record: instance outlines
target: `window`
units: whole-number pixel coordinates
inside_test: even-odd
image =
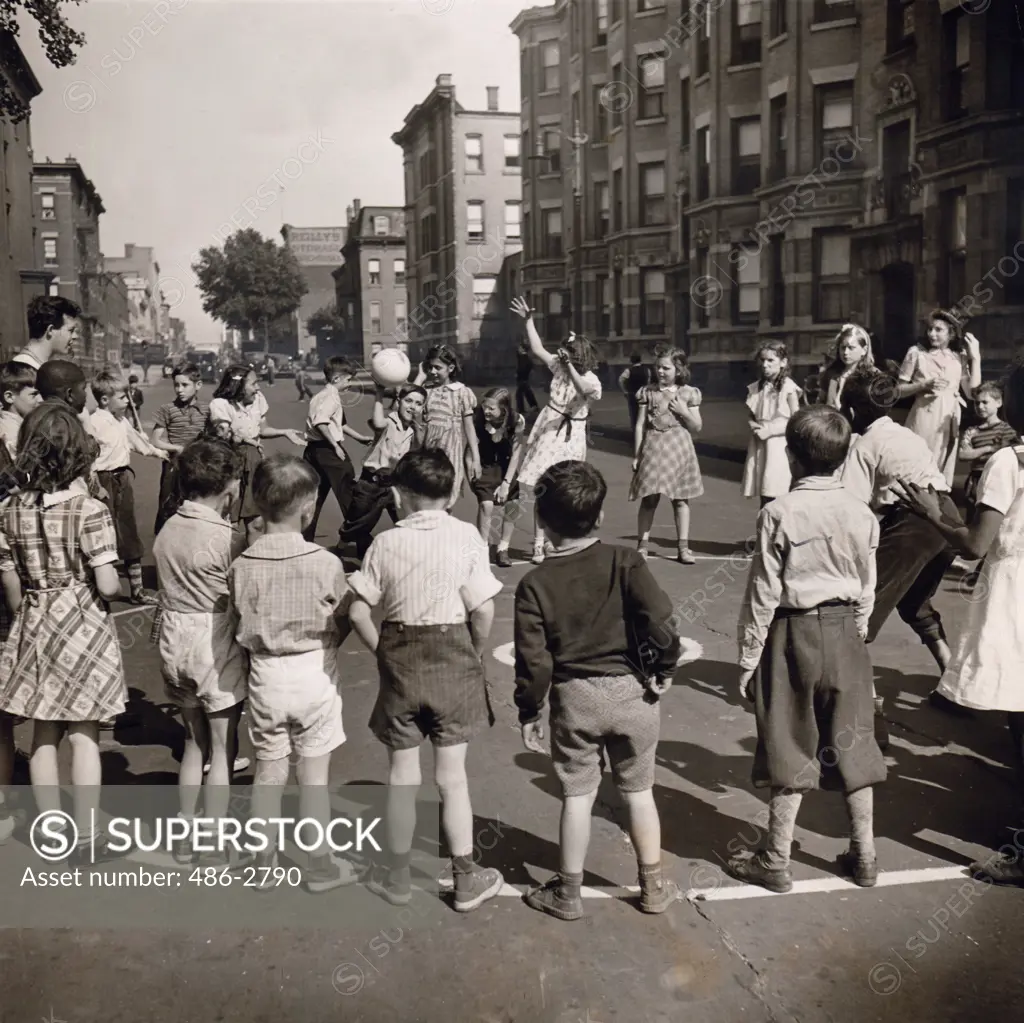
[[[605,46],[607,43],[607,39],[609,20],[609,0],[596,0],[596,33],[595,46]]]
[[[531,218],[529,212],[524,212],[522,216],[522,234],[524,247],[532,246],[531,223]]]
[[[967,84],[970,65],[970,26],[973,19],[958,7],[955,11],[944,16],[943,25],[944,36],[943,59],[944,65],[942,79],[945,85],[946,95],[945,111],[947,120],[954,120],[967,115]]]
[[[710,190],[710,157],[711,153],[710,140],[710,127],[703,127],[696,132],[697,147],[697,189],[696,196],[698,201],[709,198]]]
[[[667,223],[667,211],[665,187],[665,165],[661,163],[640,165],[640,220],[642,227]]]
[[[899,50],[911,44],[914,40],[914,0],[887,0],[887,51],[891,53]]]
[[[783,256],[783,235],[779,233],[771,236],[769,249],[771,280],[770,303],[770,323],[774,326],[782,326],[785,322],[785,282]]]
[[[967,229],[967,206],[966,193],[962,188],[941,194],[940,205],[942,217],[942,244],[945,265],[942,269],[944,277],[942,282],[945,295],[945,305],[953,307],[967,294],[966,267]]]
[[[1014,266],[1019,266],[1020,260],[1015,251],[1024,237],[1024,179],[1010,179],[1007,184],[1007,228],[1006,253],[1014,262]],[[1005,279],[1006,301],[1011,304],[1024,305],[1024,273],[1018,272]]]
[[[667,0],[637,0],[637,7],[638,13],[642,13],[648,11],[660,9],[664,9]]]
[[[399,300],[395,302],[394,310],[396,331],[405,333],[407,329],[407,303],[403,300]]]
[[[710,72],[710,43],[713,9],[713,4],[705,3],[697,9],[701,20],[696,40],[696,77],[700,78]]]
[[[664,57],[647,54],[638,57],[638,80],[641,86],[639,98],[639,119],[660,117],[664,115],[665,63]]]
[[[608,110],[605,97],[605,85],[594,86],[594,131],[593,136],[595,142],[603,142],[607,140],[608,134]]]
[[[815,321],[828,323],[841,322],[849,318],[850,264],[850,243],[848,234],[844,232],[817,232],[815,236],[816,248],[815,296],[816,300]]]
[[[623,19],[623,0],[611,0],[611,24],[615,24],[619,22]]]
[[[389,218],[386,216],[376,216],[374,219],[374,230],[375,236],[387,236],[389,232]]]
[[[609,185],[607,181],[595,183],[594,189],[595,229],[595,237],[599,240],[605,238],[610,232],[611,205]]]
[[[684,148],[690,145],[691,137],[690,87],[690,81],[688,77],[680,81],[680,89],[681,147]]]
[[[405,260],[396,258],[393,262],[393,266],[394,282],[396,286],[405,284],[406,266]]]
[[[467,135],[465,139],[465,155],[466,159],[465,170],[471,173],[478,173],[483,171],[483,148],[482,137],[478,135]]]
[[[552,342],[560,339],[562,331],[563,305],[563,292],[554,290],[545,292],[545,313],[544,330],[545,340]]]
[[[43,240],[44,248],[44,258],[46,262],[57,262],[57,238],[46,238]]]
[[[467,236],[470,241],[483,241],[485,233],[484,226],[484,205],[482,201],[467,201]]]
[[[561,136],[559,131],[551,129],[543,129],[543,151],[548,163],[548,173],[561,173]]]
[[[381,283],[381,263],[379,259],[369,259],[368,264],[369,285],[378,287]]]
[[[59,282],[51,282],[48,287],[48,294],[53,297],[59,296]]]
[[[815,0],[814,17],[814,23],[825,23],[856,18],[856,0]]]
[[[596,279],[599,312],[598,317],[598,336],[607,338],[610,334],[611,328],[613,299],[612,290],[612,280],[606,275],[600,275]]]
[[[479,320],[486,316],[488,307],[497,283],[495,277],[473,277],[473,318]]]
[[[836,147],[851,138],[853,123],[853,84],[840,84],[820,87],[816,90],[819,110],[819,141],[818,150],[821,159],[836,158]]]
[[[521,167],[521,157],[520,138],[516,135],[506,135],[504,138],[504,156],[506,168],[517,168]]]
[[[53,193],[41,193],[40,197],[41,201],[41,218],[44,220],[52,220],[56,219],[55,208],[55,197]]]
[[[604,92],[604,100],[611,114],[611,126],[613,130],[623,126],[623,108],[622,98],[629,95],[624,88],[622,63],[613,64],[611,86],[606,88]]]
[[[542,211],[543,229],[543,255],[547,258],[559,258],[563,255],[562,242],[562,213],[560,209],[550,209]]]
[[[756,63],[761,60],[761,40],[762,0],[736,0],[733,10],[734,18],[732,29],[732,64],[737,65]]]
[[[735,286],[733,290],[733,324],[757,322],[760,316],[760,249],[738,246],[733,248],[732,261],[736,269]]]
[[[761,131],[760,118],[737,119],[733,121],[733,195],[748,195],[761,185]]]
[[[558,42],[550,41],[541,44],[542,68],[542,91],[557,91],[560,87],[560,50]]]
[[[522,236],[522,223],[521,202],[517,200],[515,201],[506,201],[505,206],[505,221],[504,223],[506,240],[520,241]]]
[[[371,334],[382,334],[381,306],[381,302],[377,301],[373,301],[369,303],[370,311],[370,330]]]
[[[646,333],[660,334],[665,332],[665,275],[662,270],[644,269],[641,272],[641,330]]]
[[[614,229],[617,233],[624,229],[624,206],[623,183],[623,172],[621,168],[614,171],[612,180],[613,184],[614,224]]]
[[[772,38],[785,34],[788,30],[788,8],[790,0],[772,0],[772,11],[771,34]]]
[[[696,323],[699,328],[707,328],[709,324],[709,309],[715,302],[709,300],[713,294],[712,289],[699,290],[691,285],[691,295],[696,306]],[[699,248],[696,253],[696,266],[697,276],[693,279],[706,283],[711,282],[709,252],[708,248]]]
[[[621,270],[615,270],[614,276],[613,287],[614,319],[614,330],[617,335],[622,335],[624,332],[623,279]]]
[[[783,94],[772,99],[770,103],[770,142],[771,146],[769,168],[769,176],[772,181],[785,177],[787,169],[787,137],[788,133],[787,118],[787,96]]]

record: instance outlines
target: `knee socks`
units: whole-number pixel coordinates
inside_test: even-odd
[[[766,844],[765,857],[771,869],[785,869],[789,867],[791,849],[796,819],[803,797],[802,793],[783,788],[771,788],[769,831]]]

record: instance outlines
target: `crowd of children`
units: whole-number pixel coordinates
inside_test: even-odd
[[[181,713],[187,736],[179,775],[180,817],[224,815],[244,702],[256,761],[252,815],[275,819],[294,763],[304,817],[329,820],[326,786],[332,753],[345,742],[338,649],[351,631],[377,656],[381,689],[368,726],[389,754],[388,854],[364,874],[325,847],[309,852],[304,881],[316,893],[362,880],[393,905],[408,903],[421,744],[432,743],[458,912],[472,911],[499,893],[504,878],[473,863],[467,744],[495,722],[482,662],[501,583],[490,568],[494,508],[503,509],[492,560],[506,568],[519,500],[533,504],[533,563],[515,595],[516,704],[526,748],[543,750],[541,715],[550,703],[551,753],[563,794],[560,872],[525,897],[528,905],[563,920],[577,919],[591,814],[606,757],[627,808],[644,912],[662,913],[680,894],[662,874],[660,823],[652,792],[661,702],[679,662],[680,639],[672,606],[645,563],[660,496],[673,502],[679,562],[691,565],[689,502],[704,493],[693,437],[702,430],[701,398],[682,350],[665,349],[635,391],[634,460],[628,499],[639,502],[636,551],[598,541],[608,486],[586,457],[588,416],[602,392],[593,345],[575,334],[554,354],[543,345],[527,302],[515,300],[529,353],[553,373],[549,399],[528,430],[522,394],[494,387],[477,403],[454,350],[431,348],[414,383],[375,395],[368,437],[349,425],[346,404],[356,367],[343,358],[328,358],[303,431],[274,429],[252,368],[230,366],[207,407],[199,399],[200,373],[189,363],[173,368],[174,400],[156,411],[152,440],[141,431],[132,383],[105,369],[90,381],[97,410],[86,414],[86,377],[59,357],[69,311],[53,307],[37,348],[0,369],[0,453],[12,475],[0,507],[0,569],[6,613],[0,624],[0,788],[12,778],[14,720],[34,723],[29,769],[41,809],[57,806],[57,748],[66,734],[72,751],[76,822],[85,848],[100,781],[98,730],[124,709],[128,690],[107,602],[120,595],[117,562],[123,566],[133,604],[157,601],[143,586],[130,454],[163,460],[154,555],[159,585],[158,643],[166,694]],[[868,332],[854,324],[842,327],[813,407],[791,377],[787,348],[775,340],[760,345],[746,403],[751,427],[742,494],[760,499],[756,543],[738,629],[741,691],[754,703],[757,734],[753,784],[770,788],[770,823],[764,847],[728,865],[736,878],[788,892],[790,847],[801,797],[833,777],[846,795],[852,841],[838,863],[860,886],[876,883],[872,788],[886,779],[881,697],[875,693],[868,647],[893,610],[919,634],[942,672],[934,698],[941,705],[1006,711],[1024,778],[1024,705],[1015,668],[1024,660],[1017,595],[1024,526],[1024,368],[1002,387],[981,383],[979,344],[947,313],[931,317],[927,347],[912,347],[896,380],[875,368]],[[932,598],[957,552],[978,559],[983,592],[952,652]],[[339,542],[354,542],[362,567],[348,577],[338,556],[313,542],[321,509],[332,492],[344,517]],[[950,471],[958,451],[971,465],[966,526],[952,500]],[[467,483],[479,503],[475,528],[450,514]],[[959,438],[962,393],[976,400],[980,423]],[[348,437],[370,446],[358,478],[343,442]],[[285,437],[304,452],[264,456],[262,440]],[[1020,863],[989,868],[994,880],[1024,881]],[[905,427],[888,414],[901,397],[916,398]],[[230,856],[206,853],[199,865],[231,869]],[[279,852],[271,840],[256,865],[272,868]],[[384,510],[399,527],[372,535]],[[178,863],[192,862],[184,841],[173,852]],[[0,841],[12,829],[0,804]]]

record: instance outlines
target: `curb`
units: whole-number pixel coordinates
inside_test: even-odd
[[[741,464],[745,463],[746,455],[746,449],[742,450],[726,445],[695,439],[694,446],[698,456]],[[600,427],[592,427],[592,432],[596,435],[629,444],[633,439],[633,432],[627,427],[621,427],[613,425],[604,425]]]

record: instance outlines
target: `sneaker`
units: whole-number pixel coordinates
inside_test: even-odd
[[[637,546],[637,552],[644,561],[648,560],[650,555],[648,545],[642,544]]]
[[[655,882],[644,885],[641,880],[641,889],[640,908],[642,912],[650,914],[659,914],[664,912],[676,901],[681,897],[681,891],[678,885],[673,881],[660,878]]]
[[[307,889],[311,893],[316,894],[354,884],[359,878],[352,864],[342,859],[336,859],[328,853],[320,856],[310,856],[304,875]]]
[[[495,562],[498,567],[509,568],[513,565],[509,552],[507,548],[498,548],[495,555]]]
[[[845,876],[852,878],[856,885],[866,888],[874,887],[877,882],[878,873],[877,856],[868,860],[857,856],[850,848],[837,856],[836,863]]]
[[[173,841],[170,852],[175,863],[181,866],[191,866],[194,858],[194,852],[190,840],[187,836]]]
[[[793,886],[792,876],[789,868],[775,869],[768,867],[765,862],[765,854],[763,850],[759,850],[748,858],[734,858],[727,863],[727,872],[736,879],[751,884],[757,884],[774,893],[781,894],[789,892]]]
[[[545,554],[543,545],[534,545],[531,562],[536,565],[542,564],[545,559]]]
[[[159,605],[159,598],[157,594],[150,590],[142,589],[131,593],[127,599],[127,603],[137,606],[154,606]]]
[[[969,868],[972,877],[987,880],[995,885],[1018,886],[1024,886],[1024,866],[1019,857],[1006,857],[1002,859],[992,859],[981,862],[972,863]]]
[[[492,868],[474,870],[471,876],[471,884],[466,888],[460,890],[456,884],[454,908],[458,912],[469,912],[475,910],[484,903],[498,895],[504,884],[504,879],[499,870]]]
[[[395,906],[403,906],[408,905],[412,897],[411,883],[406,881],[397,882],[392,879],[391,872],[387,866],[382,864],[378,864],[371,868],[370,874],[365,882],[365,886],[369,891]]]
[[[546,883],[524,894],[524,900],[529,907],[564,921],[572,921],[580,919],[585,915],[581,896],[570,898],[563,897],[560,877],[556,875]]]
[[[92,843],[89,836],[80,836],[78,844],[68,857],[66,861],[72,869],[88,867],[101,864],[121,858],[125,853],[113,852],[108,848],[108,836],[104,829],[96,832]]]
[[[234,761],[232,768],[232,773],[239,773],[248,769],[251,763],[248,758],[240,757]],[[205,775],[209,774],[210,768],[210,763],[205,763],[203,770],[203,774]]]
[[[253,868],[252,883],[247,886],[258,892],[269,892],[278,887],[278,883],[273,876],[278,867],[278,858],[276,850],[268,850],[255,853]]]
[[[689,548],[684,546],[678,549],[677,560],[684,565],[692,565],[696,564],[696,559],[692,552]]]

